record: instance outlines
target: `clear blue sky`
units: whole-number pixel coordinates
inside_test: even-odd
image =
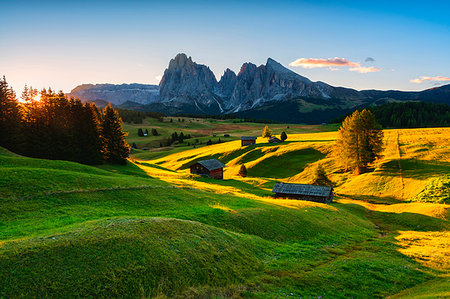
[[[450,1],[246,1],[242,3],[235,1],[42,1],[0,0],[1,7],[0,46],[0,75],[6,75],[8,81],[19,94],[25,83],[37,88],[49,87],[67,92],[80,83],[158,83],[157,77],[162,75],[169,62],[177,53],[184,52],[197,62],[208,65],[219,79],[227,66],[237,73],[244,62],[263,64],[269,56],[286,66],[300,58],[333,61],[336,56],[354,65],[308,68],[308,64],[288,67],[314,81],[323,81],[333,85],[362,89],[386,89],[419,90],[450,83],[450,47]],[[409,80],[429,77],[414,83]],[[369,70],[363,74],[357,70]]]

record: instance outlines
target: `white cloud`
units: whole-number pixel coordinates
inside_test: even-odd
[[[382,70],[379,68],[371,67],[373,66],[369,67],[357,66],[359,67],[350,68],[349,71],[359,72],[360,73],[364,73],[377,72]]]
[[[336,58],[321,59],[323,58],[301,58],[294,61],[289,64],[289,66],[296,67],[309,68],[307,69],[316,68],[326,68],[329,70],[334,71],[339,70],[339,67],[349,67],[349,71],[364,73],[376,72],[381,71],[381,68],[377,68],[372,66],[368,67],[363,66],[358,62],[353,62],[343,58],[334,57]]]
[[[450,77],[438,76],[433,77],[425,76],[420,76],[422,77],[410,80],[410,82],[419,84],[425,82],[423,81],[428,81],[443,82],[450,81]]]

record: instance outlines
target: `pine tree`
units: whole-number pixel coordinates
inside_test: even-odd
[[[280,136],[280,139],[284,142],[287,138],[287,134],[283,131]]]
[[[272,135],[271,131],[267,125],[264,128],[262,135],[263,138],[270,138]]]
[[[101,135],[104,140],[105,147],[104,150],[104,156],[106,161],[113,163],[120,164],[126,164],[126,159],[129,155],[130,149],[128,145],[125,140],[126,133],[122,132],[122,121],[117,111],[112,108],[111,104],[108,104],[103,111],[103,119],[101,129]]]
[[[19,145],[19,141],[21,138],[20,131],[22,115],[16,96],[13,90],[8,85],[6,81],[5,76],[0,82],[0,146],[7,148],[13,151],[17,150]]]
[[[344,166],[347,171],[350,168],[365,168],[369,164],[373,162],[380,153],[382,149],[382,143],[383,133],[379,125],[377,124],[373,115],[369,110],[363,110],[362,112],[356,111],[344,120],[338,132],[338,137],[334,151],[340,163]]]
[[[143,135],[148,136],[149,134],[148,129],[145,129],[145,134]]]
[[[138,133],[137,133],[139,137],[143,137],[144,135],[143,131],[140,127],[138,130]]]
[[[82,157],[78,162],[93,165],[100,164],[102,163],[104,148],[104,141],[101,135],[101,125],[99,116],[99,112],[95,104],[87,102],[83,104],[83,110],[82,117],[78,123],[79,124],[75,124],[75,130],[77,130],[80,142],[80,146]],[[81,102],[79,99],[75,102]]]
[[[212,145],[212,142],[210,138],[206,144],[207,145]]]
[[[245,165],[243,164],[242,164],[239,170],[239,173],[238,174],[242,177],[246,177],[247,175],[247,169]]]

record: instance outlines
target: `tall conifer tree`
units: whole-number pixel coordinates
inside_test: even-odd
[[[130,152],[130,148],[128,144],[125,140],[126,133],[122,132],[122,121],[117,111],[112,108],[111,104],[108,104],[103,111],[103,117],[101,129],[101,135],[104,141],[104,152],[105,160],[112,163],[125,164]]]
[[[14,151],[17,147],[20,135],[21,111],[14,92],[8,85],[4,76],[0,81],[0,146],[7,148]]]
[[[375,118],[369,110],[363,110],[362,112],[356,111],[344,120],[338,132],[338,137],[335,148],[335,152],[339,162],[348,170],[349,168],[364,167],[373,162],[382,150],[382,143],[383,133],[380,126],[376,123]]]

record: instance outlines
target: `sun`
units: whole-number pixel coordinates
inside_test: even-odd
[[[41,101],[41,94],[39,93],[38,92],[35,96],[30,98],[30,100],[27,100],[22,98],[18,98],[18,100],[19,102],[24,104],[32,102],[37,102]]]

